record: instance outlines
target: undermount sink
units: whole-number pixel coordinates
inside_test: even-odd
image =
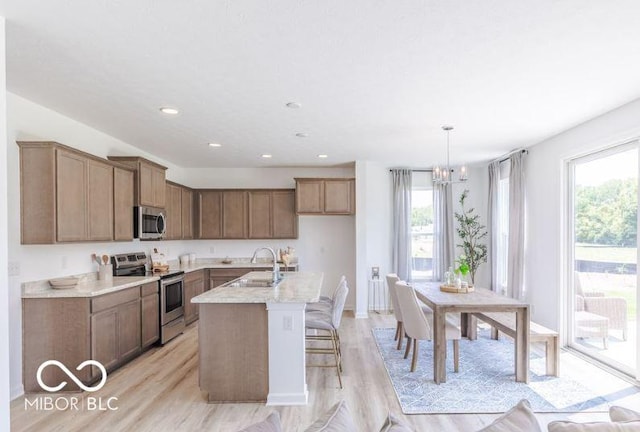
[[[278,279],[275,283],[271,280],[259,279],[236,279],[225,284],[222,286],[229,287],[252,288],[269,288],[276,287],[280,283],[282,279]]]

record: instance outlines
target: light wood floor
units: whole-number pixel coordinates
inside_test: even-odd
[[[354,319],[350,312],[342,322],[341,335],[344,359],[344,390],[339,390],[335,370],[326,368],[308,368],[308,380],[310,400],[309,406],[272,408],[257,404],[208,404],[198,385],[197,352],[197,323],[190,326],[185,333],[162,348],[155,348],[110,375],[104,388],[92,394],[85,393],[68,395],[80,398],[93,397],[118,397],[118,411],[37,411],[32,407],[25,409],[25,397],[12,401],[11,414],[12,431],[215,431],[233,432],[263,419],[276,408],[280,413],[285,431],[302,431],[326,410],[342,398],[346,401],[361,431],[378,431],[388,411],[394,412],[417,430],[450,431],[461,430],[474,431],[491,422],[498,415],[402,415],[395,394],[372,336],[371,329],[375,327],[395,327],[395,322],[391,315],[372,314],[370,319]],[[537,415],[543,426],[551,420],[570,418],[577,421],[608,420],[607,413],[581,413],[572,415],[555,414]],[[28,395],[26,399],[33,399],[35,395]]]

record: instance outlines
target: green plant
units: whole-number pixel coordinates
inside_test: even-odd
[[[470,267],[468,263],[465,255],[460,255],[455,261],[457,265],[454,269],[454,272],[458,275],[466,276],[470,271]]]
[[[460,197],[459,202],[462,209],[461,213],[455,212],[455,218],[458,223],[456,231],[462,243],[456,245],[462,249],[463,253],[457,260],[458,266],[457,270],[460,269],[460,273],[462,273],[461,265],[463,260],[471,276],[471,282],[475,284],[475,275],[477,270],[481,264],[487,262],[487,245],[481,242],[487,235],[486,226],[482,225],[479,220],[479,215],[475,214],[475,208],[466,209],[465,202],[469,192],[468,190],[464,190]]]

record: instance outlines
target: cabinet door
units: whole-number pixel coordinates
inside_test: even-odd
[[[323,214],[324,204],[324,182],[321,180],[307,180],[303,181],[298,181],[296,187],[296,204],[298,213],[319,214]]]
[[[166,204],[166,193],[165,170],[157,167],[152,167],[152,180],[153,198],[154,202],[153,206],[161,208],[164,208]]]
[[[181,188],[177,186],[169,184],[166,184],[166,196],[167,198],[166,203],[167,227],[165,239],[180,239],[182,231],[182,216],[181,193]]]
[[[182,188],[181,190],[182,218],[182,239],[194,239],[193,230],[193,192],[188,189]]]
[[[56,155],[57,168],[56,183],[57,188],[56,199],[57,241],[61,242],[80,241],[88,240],[87,205],[87,159],[79,155],[61,150],[57,150]]]
[[[153,183],[153,168],[151,165],[141,162],[139,165],[138,177],[139,186],[138,184],[139,192],[139,201],[141,206],[155,206],[155,201]]]
[[[119,360],[128,357],[138,352],[141,347],[141,317],[140,300],[139,299],[123,304],[117,307],[118,311],[118,321],[117,325],[118,333],[118,344]]]
[[[249,238],[261,239],[272,238],[272,231],[272,191],[248,191],[248,202]]]
[[[186,281],[185,279],[184,288],[185,303],[184,306],[184,315],[185,323],[188,324],[194,321],[197,317],[196,310],[196,304],[191,303],[191,299],[198,295],[196,291],[198,280],[192,281]]]
[[[134,173],[131,171],[115,167],[114,172],[114,240],[119,241],[133,240],[133,217],[134,195]]]
[[[288,191],[272,191],[272,238],[286,238],[290,239],[298,237],[298,217],[295,208],[295,191],[292,190]]]
[[[334,214],[353,214],[354,212],[353,180],[347,180],[341,179],[339,180],[325,180],[324,193],[324,212]]]
[[[243,190],[235,191],[223,191],[222,200],[222,238],[239,239],[247,238],[247,193]]]
[[[159,296],[157,292],[156,293],[145,296],[141,298],[141,343],[142,347],[146,347],[156,342],[159,338]]]
[[[202,191],[198,193],[199,207],[197,218],[198,224],[198,237],[202,239],[218,239],[222,237],[222,191]]]
[[[88,162],[88,214],[89,240],[98,241],[109,241],[113,240],[113,207],[114,203],[113,184],[113,166],[89,159]]]
[[[93,359],[101,363],[106,369],[110,369],[117,364],[119,359],[118,348],[118,308],[114,307],[95,314],[91,315],[91,354]]]

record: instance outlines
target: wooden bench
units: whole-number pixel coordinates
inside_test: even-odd
[[[529,342],[544,342],[546,347],[545,351],[546,357],[546,375],[559,376],[559,350],[558,333],[534,322],[530,322],[530,331]],[[492,339],[498,339],[499,331],[515,339],[516,332],[515,313],[505,312],[482,313],[476,312],[470,315],[492,326],[491,333]],[[468,332],[468,336],[471,340],[476,339],[475,320],[470,320],[470,328]]]

